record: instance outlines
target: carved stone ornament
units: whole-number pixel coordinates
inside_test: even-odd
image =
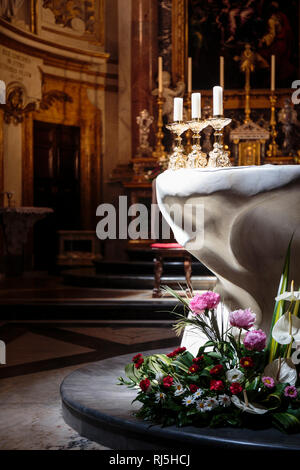
[[[23,122],[25,115],[31,112],[38,110],[37,102],[32,101],[28,102],[25,89],[19,84],[10,87],[7,92],[7,97],[6,104],[3,105],[4,113],[4,120],[8,125],[12,122],[16,125]],[[43,94],[42,99],[39,104],[39,109],[46,110],[50,108],[53,105],[54,101],[67,102],[71,103],[74,100],[68,95],[66,93],[59,90],[52,90]]]
[[[34,111],[36,108],[36,102],[27,102],[25,89],[20,85],[16,85],[7,90],[7,98],[6,103],[4,106],[4,120],[8,125],[12,122],[17,125],[23,121],[25,115],[30,112]]]
[[[65,102],[69,102],[69,103],[73,102],[73,99],[67,94],[66,93],[59,90],[52,90],[43,94],[42,99],[39,105],[40,109],[46,110],[50,108],[53,104],[56,101]]]

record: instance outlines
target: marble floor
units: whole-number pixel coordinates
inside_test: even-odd
[[[6,365],[0,365],[0,450],[100,450],[105,448],[80,436],[63,422],[61,412],[59,386],[65,376],[75,369],[87,363],[118,355],[166,346],[171,348],[179,343],[168,322],[149,323],[125,322],[121,323],[93,322],[25,322],[1,322],[0,327],[0,338],[6,342],[7,348]]]

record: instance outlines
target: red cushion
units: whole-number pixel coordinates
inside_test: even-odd
[[[176,243],[153,243],[152,245],[151,243],[151,248],[166,249],[184,249],[180,244]]]

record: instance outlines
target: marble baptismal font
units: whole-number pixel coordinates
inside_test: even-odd
[[[232,310],[249,307],[256,313],[258,326],[266,331],[269,330],[274,306],[274,302],[288,246],[293,234],[291,257],[290,279],[294,279],[296,289],[300,284],[300,275],[295,262],[300,256],[300,167],[290,165],[282,166],[264,165],[260,166],[242,167],[169,170],[158,176],[156,185],[158,203],[163,216],[170,225],[178,242],[210,269],[218,277],[215,291],[221,294],[225,308]],[[190,205],[203,208],[203,222],[194,232],[195,216],[193,211],[184,209]],[[183,228],[171,209],[174,204],[180,207],[187,223]]]

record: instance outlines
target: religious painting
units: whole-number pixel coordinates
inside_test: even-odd
[[[244,75],[240,70],[240,64],[239,59],[244,49],[246,44],[250,44],[256,56],[255,69],[251,76],[251,88],[270,88],[270,69],[271,55],[276,55],[276,88],[290,88],[292,81],[299,78],[299,0],[280,0],[276,1],[264,0],[188,0],[188,28],[189,54],[193,59],[193,89],[207,89],[219,83],[219,55],[225,56],[225,89],[244,88]]]

